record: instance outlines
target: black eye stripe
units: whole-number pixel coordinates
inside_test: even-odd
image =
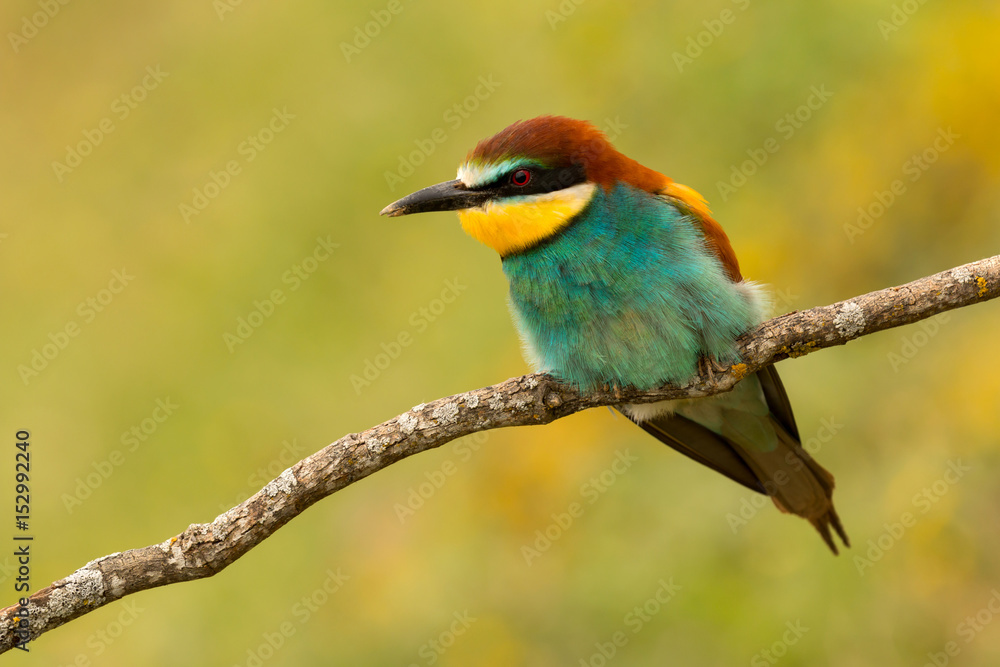
[[[539,194],[561,190],[586,181],[585,169],[580,164],[566,167],[549,168],[533,167],[518,167],[504,174],[491,183],[485,184],[476,190],[491,191],[493,198],[523,195]],[[519,186],[512,183],[512,174],[526,168],[531,174],[528,184]]]

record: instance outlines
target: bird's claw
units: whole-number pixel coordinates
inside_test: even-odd
[[[710,382],[714,381],[715,372],[724,373],[730,369],[728,365],[721,364],[713,355],[708,355],[698,358],[698,367],[699,375],[706,376]]]
[[[602,390],[605,392],[612,392],[617,400],[621,400],[623,396],[620,385],[606,383],[602,385]]]

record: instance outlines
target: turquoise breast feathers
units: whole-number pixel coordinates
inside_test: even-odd
[[[684,382],[696,373],[699,355],[713,355],[722,362],[734,362],[733,339],[761,321],[761,309],[753,288],[727,280],[717,259],[709,251],[694,223],[665,198],[654,198],[624,183],[608,191],[597,187],[593,199],[572,224],[538,246],[503,259],[503,269],[510,283],[510,303],[529,356],[538,370],[544,370],[586,389],[606,384],[647,389],[669,382]]]

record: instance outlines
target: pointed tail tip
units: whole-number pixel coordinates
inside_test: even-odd
[[[821,516],[809,520],[820,534],[823,540],[835,555],[839,555],[839,551],[830,530],[831,525],[845,546],[850,548],[850,541],[836,512],[831,505],[828,512]]]

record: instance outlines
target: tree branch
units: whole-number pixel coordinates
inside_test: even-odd
[[[8,651],[30,634],[30,639],[127,595],[163,585],[209,577],[225,568],[316,502],[397,461],[472,433],[503,427],[545,424],[585,409],[628,402],[644,403],[667,399],[705,396],[730,390],[743,377],[771,363],[848,342],[862,336],[925,319],[938,313],[1000,297],[1000,254],[911,282],[826,306],[790,313],[767,321],[736,341],[745,361],[710,379],[699,377],[682,386],[668,386],[643,393],[633,389],[581,393],[545,374],[533,374],[426,403],[361,433],[349,434],[289,468],[249,499],[205,524],[191,524],[186,530],[162,543],[112,554],[91,561],[76,572],[29,596],[27,620],[17,605],[0,610],[0,653]]]

